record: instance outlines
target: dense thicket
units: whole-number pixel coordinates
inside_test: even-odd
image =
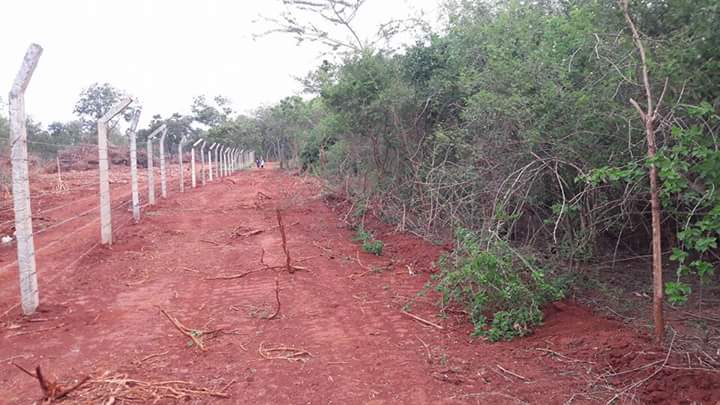
[[[301,165],[341,185],[355,198],[372,202],[384,219],[429,237],[452,235],[453,229],[471,229],[482,239],[498,239],[533,248],[540,256],[558,258],[567,268],[606,255],[641,255],[649,252],[650,228],[645,127],[629,99],[644,100],[639,57],[620,8],[612,1],[572,0],[524,2],[457,1],[447,4],[448,24],[442,32],[430,34],[399,54],[367,49],[353,53],[337,64],[326,63],[308,77],[309,88],[320,90],[303,119],[315,124],[295,134],[302,142]],[[664,249],[671,252],[677,274],[666,287],[671,302],[683,302],[691,290],[683,281],[688,274],[699,274],[706,282],[713,277],[720,220],[720,201],[716,193],[720,160],[717,141],[720,98],[720,27],[720,4],[715,0],[684,1],[633,1],[632,10],[647,48],[651,84],[655,95],[664,94],[656,127],[660,155],[652,162],[658,165],[662,190]]]

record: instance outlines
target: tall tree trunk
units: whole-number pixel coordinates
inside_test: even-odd
[[[659,197],[657,167],[652,163],[649,170],[650,184],[650,194],[652,225],[653,291],[653,314],[656,340],[660,342],[664,339],[665,325],[663,311],[663,303],[664,299],[663,288],[661,232],[661,207]],[[641,61],[642,78],[646,95],[647,106],[645,111],[634,99],[630,99],[631,104],[637,109],[644,123],[648,145],[647,150],[648,159],[652,161],[656,154],[655,120],[657,112],[661,103],[667,87],[667,81],[656,106],[653,108],[653,99],[651,86],[649,80],[648,69],[645,50],[638,31],[629,13],[629,0],[620,0],[620,4],[623,10],[626,21],[632,33],[633,41],[640,55]]]

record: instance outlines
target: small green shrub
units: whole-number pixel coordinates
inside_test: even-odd
[[[543,318],[542,307],[545,303],[560,299],[564,296],[563,283],[549,272],[532,263],[532,259],[521,255],[504,241],[491,236],[491,239],[483,241],[478,235],[465,229],[460,229],[456,232],[457,246],[451,257],[446,257],[441,260],[441,272],[437,289],[442,294],[443,306],[458,304],[467,310],[475,327],[474,335],[484,336],[492,341],[507,340],[530,333],[533,327],[542,323]]]
[[[356,226],[356,234],[353,238],[353,241],[363,241],[367,240],[372,239],[372,234],[365,230],[364,229],[364,228],[361,223],[361,225]]]
[[[381,257],[384,246],[384,243],[380,240],[375,239],[372,233],[365,230],[361,224],[356,229],[356,235],[352,240],[362,242],[362,250],[365,252],[374,254]]]
[[[381,240],[371,240],[369,241],[364,241],[362,245],[363,251],[374,254],[378,256],[382,255],[384,244]]]

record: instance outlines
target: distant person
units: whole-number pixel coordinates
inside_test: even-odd
[[[260,161],[260,168],[264,168],[264,164],[265,162],[263,158],[261,158]]]
[[[256,159],[256,167],[259,168],[260,168],[260,159]]]

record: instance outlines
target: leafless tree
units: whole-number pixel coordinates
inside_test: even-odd
[[[383,43],[389,48],[389,41],[398,34],[413,31],[428,32],[428,25],[421,17],[411,17],[404,19],[392,19],[380,24],[373,38],[362,38],[354,25],[354,21],[366,0],[281,0],[286,8],[278,17],[261,17],[264,21],[268,22],[274,27],[254,36],[257,37],[278,33],[291,35],[300,44],[305,41],[320,43],[335,52],[353,53],[377,48]],[[337,28],[341,28],[345,35],[337,34]]]

